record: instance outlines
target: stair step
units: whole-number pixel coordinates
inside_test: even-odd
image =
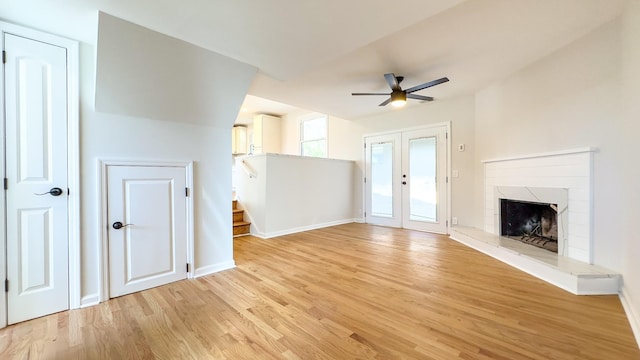
[[[240,221],[242,222],[234,222],[233,227],[233,236],[238,235],[249,234],[250,232],[250,222]]]
[[[250,234],[250,222],[244,221],[244,210],[238,208],[238,200],[232,200],[233,225],[233,236],[240,235]]]
[[[245,221],[244,220],[244,210],[239,210],[235,209],[237,210],[233,210],[233,223]]]

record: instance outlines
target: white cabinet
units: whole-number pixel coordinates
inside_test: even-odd
[[[253,151],[254,154],[269,153],[281,153],[281,119],[278,117],[262,114],[254,116],[253,121],[253,135],[252,139]]]
[[[247,128],[244,126],[234,126],[232,129],[232,154],[247,154]]]
[[[232,154],[247,154],[247,128],[244,126],[234,126],[232,129]]]

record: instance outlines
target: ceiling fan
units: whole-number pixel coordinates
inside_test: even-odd
[[[370,95],[388,95],[390,97],[378,106],[384,106],[390,103],[395,107],[402,107],[406,102],[407,98],[426,101],[434,101],[433,97],[418,95],[412,93],[449,81],[448,77],[445,77],[418,85],[405,90],[400,87],[400,83],[404,80],[404,76],[397,76],[391,72],[383,75],[384,76],[392,91],[391,93],[352,93],[353,96]]]

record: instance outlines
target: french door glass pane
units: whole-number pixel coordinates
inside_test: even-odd
[[[393,170],[393,143],[389,142],[385,143],[371,144],[371,208],[372,216],[387,217],[393,217],[393,188],[392,184]]]
[[[437,222],[437,216],[436,159],[436,137],[423,137],[409,140],[409,199],[410,220],[418,221]]]

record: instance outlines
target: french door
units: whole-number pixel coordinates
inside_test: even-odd
[[[366,172],[365,185],[365,221],[371,224],[411,229],[439,233],[447,233],[447,148],[447,126],[440,126],[389,134],[365,137],[366,154],[365,159]]]

